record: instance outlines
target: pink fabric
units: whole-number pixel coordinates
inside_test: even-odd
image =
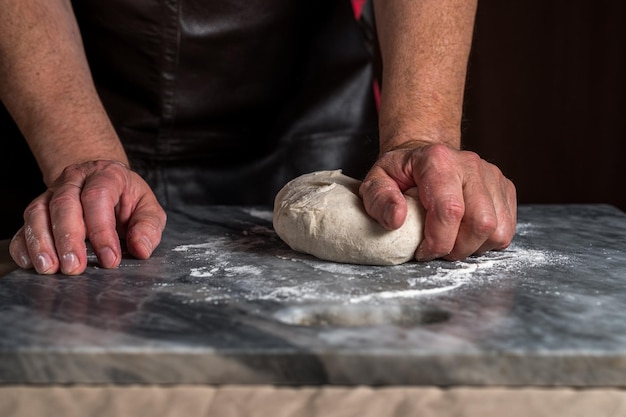
[[[353,7],[355,12],[355,17],[359,18],[363,5],[365,4],[366,0],[352,0]]]

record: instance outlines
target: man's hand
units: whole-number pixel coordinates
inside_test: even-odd
[[[497,167],[483,160],[474,153],[455,149],[441,144],[413,144],[384,153],[370,171],[361,186],[360,191],[367,212],[387,229],[396,229],[402,225],[406,216],[406,203],[402,192],[417,185],[420,199],[426,211],[425,218],[424,239],[416,251],[416,260],[428,260],[439,258],[450,260],[461,260],[471,255],[508,247],[515,233],[516,219],[516,192],[513,183],[506,178]]]
[[[386,228],[395,229],[403,223],[406,215],[406,205],[402,192],[417,185],[420,199],[426,211],[424,239],[416,251],[417,260],[428,260],[442,257],[451,260],[462,259],[470,255],[507,247],[513,238],[516,222],[516,194],[514,186],[495,166],[483,160],[473,153],[460,150],[461,125],[464,87],[477,4],[477,0],[374,0],[383,71],[379,119],[381,156],[364,180],[360,190],[367,212]]]
[[[85,238],[89,239],[102,266],[106,268],[116,267],[122,258],[119,236],[126,239],[129,252],[140,259],[148,257],[159,242],[165,223],[165,214],[147,184],[123,164],[128,161],[123,147],[97,93],[85,54],[79,28],[69,0],[22,0],[1,2],[0,25],[0,98],[21,130],[38,163],[48,190],[29,205],[25,212],[24,224],[10,244],[11,257],[23,268],[35,268],[38,273],[81,274],[87,265]]]
[[[68,167],[46,192],[34,200],[25,210],[23,227],[17,232],[10,245],[11,256],[21,268],[34,268],[39,274],[50,274],[60,272],[70,275],[81,274],[86,268],[87,260],[85,239],[89,240],[103,268],[114,268],[119,265],[122,255],[119,237],[125,238],[129,254],[141,259],[148,258],[159,243],[166,221],[166,215],[150,188],[141,177],[121,163],[113,161],[96,161],[72,165]]]

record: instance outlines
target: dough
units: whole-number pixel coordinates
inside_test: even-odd
[[[393,231],[386,230],[367,214],[358,193],[360,181],[342,174],[340,169],[333,171],[321,171],[303,175],[289,182],[279,192],[274,201],[273,223],[275,231],[293,250],[310,254],[322,259],[338,262],[373,265],[392,265],[404,263],[414,258],[414,252],[422,239],[423,227],[423,209],[417,199],[417,189],[412,189],[405,193],[408,207],[407,217],[402,227]]]

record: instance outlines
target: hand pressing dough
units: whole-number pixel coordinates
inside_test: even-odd
[[[417,199],[417,189],[411,189],[405,195],[408,208],[407,217],[403,225],[397,230],[388,231],[367,214],[358,193],[361,182],[342,174],[340,170],[333,171],[321,171],[303,175],[289,182],[279,192],[274,201],[273,223],[275,231],[293,250],[310,254],[322,259],[338,262],[373,265],[394,265],[406,262],[414,258],[415,251],[422,239],[423,227],[423,209]]]

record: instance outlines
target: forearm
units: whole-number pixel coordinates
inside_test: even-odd
[[[85,56],[77,24],[69,0],[0,0],[0,97],[20,128],[36,158],[48,185],[57,178],[66,166],[91,160],[112,159],[127,163],[126,156],[96,92]]]
[[[460,148],[460,129],[467,64],[471,43],[477,0],[376,0],[374,4],[383,65],[380,116],[381,151],[392,149],[413,141],[444,143],[456,148]]]

